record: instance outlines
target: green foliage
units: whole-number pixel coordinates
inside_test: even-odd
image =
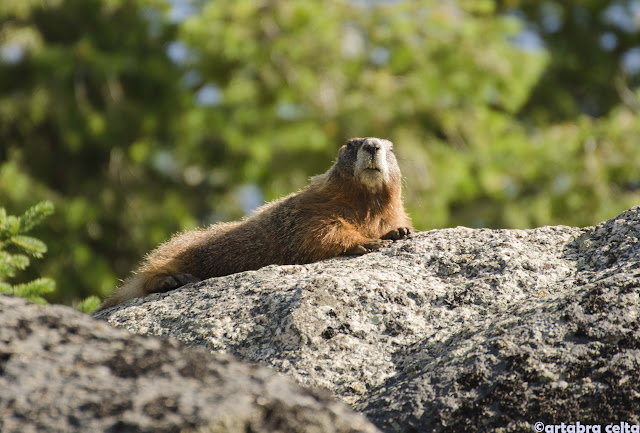
[[[26,234],[54,212],[54,205],[50,202],[46,201],[39,203],[32,207],[19,217],[8,215],[4,208],[0,208],[0,293],[9,294],[25,298],[33,302],[44,304],[46,302],[43,296],[51,294],[55,291],[55,281],[49,278],[39,278],[29,282],[12,285],[5,280],[15,277],[18,270],[25,270],[30,264],[29,256],[39,258],[47,251],[46,245],[41,241]]]
[[[101,302],[99,297],[93,295],[86,298],[79,303],[76,307],[77,310],[86,314],[90,314],[97,309]]]
[[[530,91],[523,112],[526,116],[539,122],[552,122],[571,120],[582,113],[598,116],[603,116],[620,104],[625,80],[637,87],[640,82],[640,74],[626,74],[622,65],[624,56],[631,50],[640,47],[637,20],[637,3],[631,0],[572,2],[549,0],[542,2],[533,2],[521,0],[503,0],[497,2],[502,11],[517,10],[524,17],[528,27],[539,34],[550,57],[550,62],[535,86]]]
[[[330,165],[339,146],[350,136],[381,136],[394,140],[406,182],[405,201],[418,229],[460,225],[522,228],[548,224],[591,225],[640,202],[640,121],[640,74],[623,66],[630,52],[638,46],[638,29],[611,21],[611,8],[633,9],[632,0],[609,2],[434,0],[382,2],[332,1],[183,1],[194,10],[185,19],[173,17],[171,3],[163,0],[8,0],[0,2],[0,204],[13,213],[52,196],[60,212],[48,219],[41,238],[50,249],[47,259],[22,272],[30,278],[50,274],[61,288],[51,299],[70,304],[91,295],[107,296],[145,253],[180,229],[242,217],[245,186],[256,186],[267,200],[294,191]],[[16,236],[14,244],[41,252],[43,243]],[[522,35],[538,35],[539,44],[522,44]],[[25,266],[24,256],[11,266]]]

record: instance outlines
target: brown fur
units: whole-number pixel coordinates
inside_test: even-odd
[[[374,250],[393,240],[406,236],[412,228],[409,216],[405,213],[401,197],[401,174],[392,151],[392,142],[369,138],[351,140],[340,149],[336,163],[325,173],[313,178],[305,189],[264,205],[253,215],[237,222],[215,224],[207,228],[178,234],[149,254],[135,274],[128,278],[114,295],[102,304],[99,310],[111,307],[132,298],[174,289],[190,282],[259,268],[272,264],[304,264],[347,254],[360,254]],[[358,175],[358,170],[377,161],[373,169],[365,170],[366,174]],[[384,147],[376,154],[362,147]]]

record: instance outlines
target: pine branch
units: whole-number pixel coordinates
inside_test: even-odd
[[[84,313],[89,314],[96,310],[101,303],[101,299],[93,295],[86,298],[77,305],[76,308],[79,311]]]
[[[17,236],[12,236],[9,240],[12,244],[19,247],[29,254],[33,256],[38,258],[42,258],[44,253],[47,251],[47,246],[41,241],[35,238],[29,236],[21,235],[15,235]]]
[[[20,230],[20,220],[18,217],[11,215],[4,217],[3,223],[0,227],[0,240],[7,240],[13,235],[19,234]]]
[[[25,298],[33,302],[44,304],[48,303],[42,296],[52,293],[56,289],[55,281],[49,278],[41,278],[25,283],[13,285],[5,281],[5,279],[15,277],[16,271],[26,269],[30,263],[29,257],[25,254],[6,252],[7,247],[14,247],[33,257],[41,258],[47,250],[46,244],[40,240],[25,234],[53,213],[54,208],[51,202],[45,201],[37,204],[29,209],[20,217],[8,215],[4,208],[0,208],[0,293],[5,293]]]
[[[49,201],[44,201],[35,205],[26,211],[20,219],[20,233],[25,233],[30,231],[34,227],[39,224],[47,217],[54,213],[54,205]]]
[[[14,277],[17,270],[24,270],[29,266],[30,262],[29,258],[27,256],[20,254],[10,254],[4,251],[0,251],[0,281],[7,277]]]
[[[55,281],[49,278],[38,278],[38,279],[25,283],[15,285],[11,287],[10,294],[24,298],[30,301],[42,304],[46,304],[48,302],[41,296],[54,292],[56,287]]]

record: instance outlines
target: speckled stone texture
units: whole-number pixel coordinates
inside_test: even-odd
[[[209,353],[205,350],[189,348],[178,342],[134,335],[62,306],[38,306],[16,298],[0,295],[0,433],[60,432],[159,433],[198,432],[202,433],[331,432],[376,432],[375,427],[325,392],[304,389],[289,379],[265,368],[239,361],[228,355]]]
[[[340,258],[302,266],[275,266],[201,282],[167,294],[152,295],[98,314],[101,318],[139,334],[175,337],[189,345],[231,354],[275,368],[305,385],[324,387],[366,415],[385,432],[476,431],[494,430],[531,432],[537,420],[546,424],[640,422],[640,335],[638,318],[640,301],[640,207],[635,207],[594,228],[544,227],[531,230],[499,230],[456,228],[419,233],[380,251],[353,258]]]

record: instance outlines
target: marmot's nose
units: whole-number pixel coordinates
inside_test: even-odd
[[[381,146],[380,142],[377,140],[367,139],[363,145],[362,148],[373,155],[374,154],[379,150],[380,150]]]

